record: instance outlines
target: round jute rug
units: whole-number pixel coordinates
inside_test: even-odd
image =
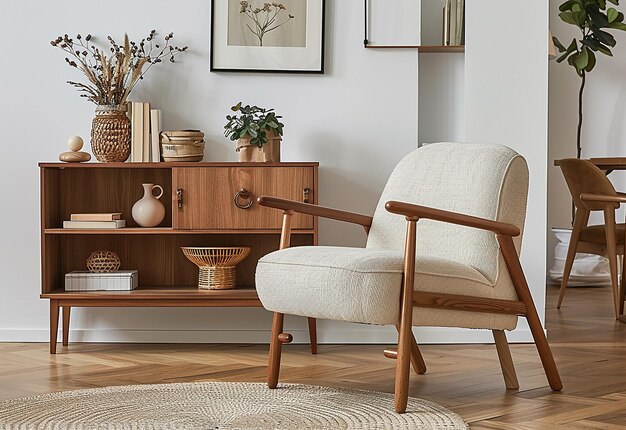
[[[437,404],[410,397],[406,414],[396,414],[393,409],[393,395],[383,393],[304,385],[283,384],[273,391],[260,383],[199,382],[172,384],[123,386],[61,392],[11,400],[0,403],[0,428],[5,429],[200,429],[449,429],[467,429],[468,427],[459,416]]]

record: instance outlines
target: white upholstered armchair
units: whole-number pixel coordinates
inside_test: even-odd
[[[561,380],[535,308],[518,256],[525,217],[528,186],[528,169],[524,158],[509,148],[499,145],[440,143],[417,149],[401,160],[390,176],[373,217],[297,202],[268,197],[259,198],[259,204],[283,210],[284,218],[280,250],[267,255],[259,261],[256,273],[256,287],[263,306],[274,313],[271,337],[268,384],[271,389],[277,387],[282,344],[291,342],[292,336],[282,331],[284,314],[380,325],[396,325],[399,334],[397,351],[386,351],[386,355],[396,359],[395,404],[397,412],[404,412],[407,404],[410,363],[418,374],[425,373],[426,367],[411,330],[411,326],[442,326],[492,330],[507,389],[518,389],[517,380],[504,330],[516,328],[518,316],[526,316],[551,388],[559,391],[562,387]],[[368,234],[366,248],[314,246],[289,248],[291,217],[295,211],[362,225]]]

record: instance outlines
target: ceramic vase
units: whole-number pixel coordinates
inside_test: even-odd
[[[161,186],[148,183],[142,184],[144,191],[143,197],[134,204],[132,208],[132,217],[139,226],[144,227],[154,227],[159,225],[165,217],[165,208],[162,202],[159,200],[163,194],[163,190]],[[160,190],[159,194],[155,196],[153,193],[154,188]]]

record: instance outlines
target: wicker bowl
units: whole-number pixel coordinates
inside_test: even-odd
[[[251,251],[251,247],[182,247],[183,254],[192,262],[196,264],[199,268],[199,276],[198,287],[201,289],[232,289],[236,288],[236,265],[248,256]]]
[[[92,252],[88,259],[86,261],[86,265],[89,271],[95,273],[103,273],[114,272],[120,269],[121,263],[120,259],[116,253],[109,251],[104,250]]]

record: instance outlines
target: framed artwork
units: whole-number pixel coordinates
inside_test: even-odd
[[[264,0],[212,0],[211,15],[211,44],[210,63],[211,71],[236,72],[318,73],[324,73],[324,16],[325,0],[280,0],[276,2],[268,2]]]

